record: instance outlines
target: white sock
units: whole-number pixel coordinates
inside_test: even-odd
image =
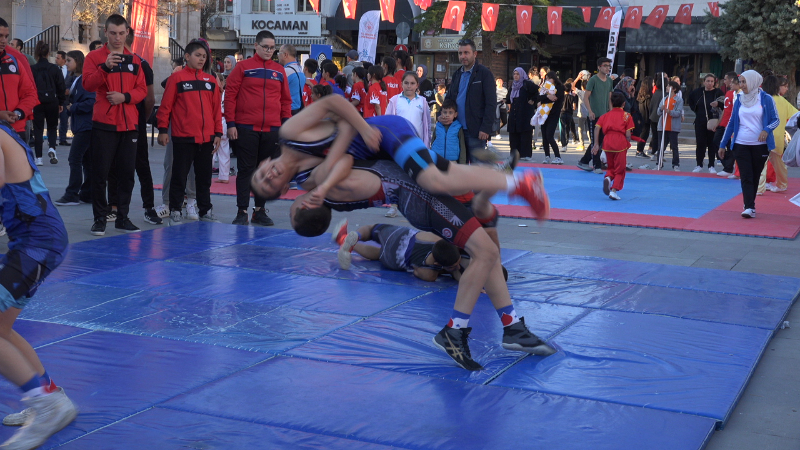
[[[506,175],[507,187],[507,192],[511,193],[515,191],[517,186],[516,180],[514,176],[512,175]]]

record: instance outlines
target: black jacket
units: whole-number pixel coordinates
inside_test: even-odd
[[[41,103],[49,103],[42,100],[42,95],[55,96],[55,99],[48,101],[63,105],[66,98],[65,90],[66,92],[65,81],[62,72],[56,65],[51,63],[45,59],[40,59],[36,64],[31,67],[32,72],[38,88]],[[50,78],[50,89],[46,89],[40,82],[45,77]]]
[[[538,88],[529,80],[524,80],[519,92],[519,96],[512,100],[510,96],[512,89],[509,90],[506,101],[510,106],[508,113],[507,130],[510,133],[530,132],[532,129],[530,122],[536,109],[535,101],[538,96]],[[534,100],[534,105],[529,104],[529,100]]]
[[[465,134],[474,138],[478,137],[479,132],[483,132],[489,135],[493,135],[493,128],[496,118],[496,87],[493,74],[488,68],[476,62],[473,67],[466,98],[466,111],[458,111],[458,115],[465,114],[467,127]],[[464,70],[462,66],[454,73],[450,87],[446,95],[446,99],[457,100],[461,75]]]
[[[709,118],[714,118],[713,113],[713,108],[710,104],[720,97],[724,95],[721,90],[716,88],[710,91],[706,91],[704,87],[699,87],[691,92],[686,103],[695,113],[696,115],[695,123],[706,123]]]

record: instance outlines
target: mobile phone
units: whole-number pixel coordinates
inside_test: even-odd
[[[131,54],[120,54],[121,60],[120,64],[132,64],[133,62],[133,55]]]

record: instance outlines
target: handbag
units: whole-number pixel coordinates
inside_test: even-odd
[[[715,131],[717,128],[719,124],[720,120],[719,118],[710,118],[710,116],[708,110],[708,105],[705,101],[705,93],[703,93],[704,99],[703,97],[703,102],[706,110],[707,124],[707,130],[710,131]]]

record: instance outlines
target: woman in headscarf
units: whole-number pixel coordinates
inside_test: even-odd
[[[532,139],[533,127],[529,124],[535,110],[535,102],[538,97],[538,89],[529,79],[524,69],[518,67],[514,69],[512,85],[505,102],[509,105],[507,130],[509,134],[509,143],[513,160],[514,150],[519,154],[521,160],[528,161],[532,160]]]
[[[418,85],[419,94],[425,98],[431,111],[436,103],[436,92],[433,84],[430,79],[427,78],[428,70],[427,66],[423,64],[419,64],[417,67],[416,72],[419,78],[419,87]]]
[[[731,118],[720,145],[719,154],[724,156],[725,150],[731,140],[735,158],[740,172],[740,180],[744,203],[744,209],[741,215],[745,218],[755,218],[755,202],[758,182],[759,178],[770,152],[776,148],[773,131],[778,127],[780,120],[774,99],[760,88],[763,80],[761,75],[757,71],[747,70],[739,76],[742,93],[734,104]]]
[[[223,74],[226,78],[230,74],[235,67],[236,65],[236,61],[235,56],[231,55],[229,55],[225,57],[223,64],[224,70]]]

